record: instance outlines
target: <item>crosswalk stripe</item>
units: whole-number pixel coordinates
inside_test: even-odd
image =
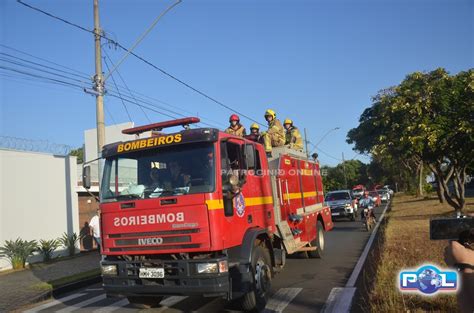
[[[267,304],[263,312],[266,313],[281,313],[289,304],[302,290],[302,288],[280,288],[278,292],[273,295]]]
[[[84,307],[90,304],[106,299],[106,295],[104,294],[97,296],[81,302],[74,304],[71,305],[63,309],[56,311],[56,313],[68,313]]]
[[[106,307],[104,307],[100,309],[92,311],[94,313],[110,313],[115,311],[129,304],[129,301],[125,298],[126,299],[122,299],[111,304]]]
[[[186,296],[171,296],[161,301],[160,304],[162,306],[170,307],[178,303],[187,298]]]
[[[35,313],[41,311],[41,310],[49,308],[59,304],[61,304],[68,301],[85,295],[84,293],[76,293],[78,294],[73,294],[69,296],[58,299],[44,304],[28,310],[22,312],[25,313]]]

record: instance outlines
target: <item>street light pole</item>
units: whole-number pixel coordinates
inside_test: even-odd
[[[334,127],[336,128],[329,129],[315,145],[314,143],[314,148],[312,152],[311,153],[315,151],[318,145],[333,131],[338,130],[341,128],[339,127]]]

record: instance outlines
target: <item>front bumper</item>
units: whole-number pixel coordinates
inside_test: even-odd
[[[352,207],[348,208],[344,207],[332,207],[331,210],[331,214],[333,218],[342,217],[349,217],[353,215],[354,211],[354,210]]]
[[[138,261],[108,260],[106,259],[101,262],[102,265],[116,265],[118,270],[116,276],[103,275],[103,286],[108,296],[143,296],[152,295],[157,296],[179,295],[190,296],[194,295],[207,296],[221,296],[229,298],[231,293],[231,286],[228,272],[223,273],[203,274],[198,274],[195,269],[197,263],[215,262],[226,260],[226,257],[212,259],[186,260],[157,260],[157,259]],[[163,267],[165,272],[165,277],[161,279],[147,279],[139,277],[139,271],[140,267]]]

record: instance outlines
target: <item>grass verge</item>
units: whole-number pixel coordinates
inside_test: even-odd
[[[456,295],[438,295],[430,297],[424,297],[417,295],[402,294],[398,291],[397,280],[399,271],[408,268],[417,268],[424,263],[429,263],[442,267],[446,267],[444,260],[444,251],[447,241],[429,241],[429,218],[436,216],[453,215],[453,209],[446,204],[440,204],[437,198],[421,199],[403,195],[398,195],[394,199],[391,212],[388,213],[388,221],[384,232],[380,258],[378,262],[373,287],[369,292],[368,310],[372,312],[457,312],[457,306]],[[473,199],[471,198],[467,200],[470,206],[474,205]]]

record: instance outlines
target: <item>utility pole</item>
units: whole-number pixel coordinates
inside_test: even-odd
[[[309,155],[308,144],[307,135],[307,131],[305,127],[304,130],[304,136],[305,146],[306,156],[307,154],[307,158],[308,160],[310,156]]]
[[[101,43],[101,31],[99,21],[99,7],[98,0],[93,0],[94,17],[95,51],[95,69],[96,73],[94,77],[94,90],[97,92],[96,97],[96,105],[97,139],[97,147],[98,157],[102,157],[101,156],[102,149],[105,143],[105,134],[104,111],[103,94],[104,96],[104,84],[102,70]],[[99,160],[98,164],[99,168],[98,176],[100,185],[101,179],[101,163]]]
[[[345,166],[344,154],[342,151],[342,162],[343,166],[344,182],[346,190],[348,188],[347,183],[346,171]]]

